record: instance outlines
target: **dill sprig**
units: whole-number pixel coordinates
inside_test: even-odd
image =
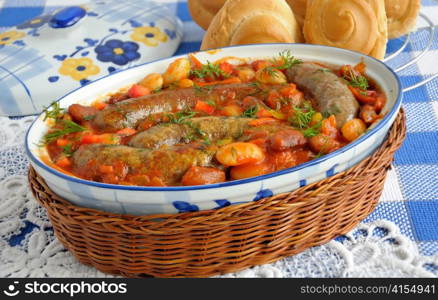
[[[252,106],[243,112],[241,116],[243,117],[250,118],[255,118],[257,113],[259,109],[260,108],[256,105],[255,105],[253,106]]]
[[[43,121],[45,121],[49,118],[56,120],[62,116],[64,114],[65,110],[64,108],[60,108],[60,106],[59,102],[53,102],[52,104],[47,107],[44,108],[43,112],[45,113]]]
[[[292,125],[300,129],[304,129],[309,127],[308,125],[310,122],[313,116],[316,112],[313,108],[309,102],[305,102],[302,108],[295,106],[293,107],[294,113],[292,117],[291,116],[289,120],[292,124]]]
[[[42,144],[47,144],[52,142],[65,135],[73,133],[85,131],[87,129],[72,121],[68,120],[62,120],[63,125],[64,125],[62,129],[57,129],[52,131],[48,133],[43,137]]]
[[[278,77],[280,76],[280,72],[278,67],[268,66],[263,69],[263,72],[267,73],[269,76],[274,77]]]
[[[222,76],[226,78],[230,76],[221,69],[220,68],[218,64],[214,64],[210,62],[206,62],[208,63],[203,65],[200,69],[195,70],[191,70],[191,75],[192,75],[199,78],[203,78],[209,76],[217,78],[218,77]]]
[[[196,112],[189,110],[183,110],[173,114],[169,114],[165,115],[169,118],[169,123],[181,124],[185,124],[186,121],[196,115]]]
[[[211,99],[206,99],[205,102],[209,105],[213,107],[217,107],[215,106],[217,105],[215,101]]]
[[[193,89],[194,87],[195,94],[199,95],[208,94],[214,89],[214,85],[200,86],[196,84],[194,84]]]
[[[63,150],[62,151],[65,155],[67,157],[71,157],[73,155],[74,151],[73,149],[72,151],[72,145],[70,144],[67,145],[62,147]]]
[[[282,63],[281,65],[276,67],[276,68],[280,70],[284,70],[289,68],[297,64],[303,63],[302,62],[302,60],[296,58],[291,54],[290,50],[286,50],[279,53],[279,58],[281,59]]]
[[[269,90],[263,88],[263,85],[256,81],[248,83],[248,86],[252,87],[256,90],[253,92],[248,94],[248,96],[252,96],[259,95],[263,96],[268,94],[269,92]]]
[[[301,131],[303,133],[304,137],[309,138],[313,137],[319,134],[322,125],[322,121],[320,121],[314,125],[307,128]]]
[[[350,85],[353,87],[358,88],[365,91],[366,90],[368,89],[369,85],[368,81],[366,77],[356,73],[354,70],[350,69],[348,70],[348,74],[346,77],[344,74],[344,79],[348,81],[349,85]]]
[[[192,141],[198,138],[202,138],[205,145],[210,145],[211,141],[207,133],[202,130],[194,124],[189,120],[197,114],[196,112],[187,109],[174,113],[176,114],[168,114],[166,115],[169,119],[168,123],[172,123],[177,124],[184,125],[190,128],[191,131],[183,138],[187,141]]]

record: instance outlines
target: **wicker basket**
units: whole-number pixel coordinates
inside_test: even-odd
[[[82,263],[93,266],[102,272],[131,277],[153,276],[158,277],[206,277],[241,270],[252,266],[273,262],[284,257],[296,254],[310,247],[326,243],[339,235],[347,233],[369,214],[375,207],[382,192],[387,170],[390,166],[395,151],[400,147],[406,132],[404,112],[401,111],[391,130],[387,139],[375,154],[349,170],[313,184],[303,187],[292,192],[265,198],[255,202],[230,206],[223,209],[176,214],[142,216],[118,215],[75,206],[52,193],[40,176],[31,168],[29,172],[29,179],[34,196],[46,208],[57,237]]]

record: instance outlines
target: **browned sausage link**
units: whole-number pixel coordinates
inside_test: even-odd
[[[298,146],[304,146],[307,142],[306,138],[304,137],[303,133],[288,125],[284,124],[268,124],[265,125],[249,128],[246,130],[240,139],[242,141],[248,141],[259,138],[266,138],[271,149],[277,151],[281,151]]]
[[[319,110],[324,113],[334,114],[336,118],[338,128],[341,128],[344,123],[352,119],[357,115],[359,108],[359,104],[358,103],[345,82],[331,71],[313,63],[301,63],[288,69],[286,73],[289,82],[293,82],[308,95],[315,100]]]
[[[249,84],[226,84],[217,86],[198,88],[191,88],[165,91],[137,98],[130,99],[109,105],[103,110],[99,112],[93,120],[93,125],[98,131],[107,132],[113,132],[125,128],[135,128],[141,120],[146,118],[151,114],[171,112],[188,108],[193,108],[198,100],[204,100],[207,98],[219,104],[227,94],[235,93],[234,97],[238,100],[243,98],[249,94],[258,92],[257,87]]]
[[[150,150],[118,145],[112,145],[94,144],[92,145],[83,145],[73,154],[73,172],[79,176],[86,179],[99,181],[101,177],[99,170],[99,166],[104,165],[113,165],[121,162],[125,165],[127,172],[123,175],[134,174],[147,174],[153,172],[159,175],[162,180],[168,185],[177,185],[186,171],[192,166],[212,166],[214,155],[217,149],[217,146],[196,145],[184,145],[169,147],[164,149]]]
[[[129,143],[130,146],[151,149],[166,145],[170,146],[176,144],[189,141],[192,139],[203,139],[207,138],[212,142],[220,139],[229,138],[235,139],[241,136],[243,132],[248,126],[248,124],[252,119],[248,118],[232,117],[199,117],[197,118],[193,118],[182,124],[161,124],[139,133],[132,138]]]

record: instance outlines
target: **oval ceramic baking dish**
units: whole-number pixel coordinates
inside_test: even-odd
[[[367,65],[367,75],[375,81],[386,95],[387,100],[384,109],[385,117],[375,124],[363,135],[349,144],[329,154],[294,167],[260,176],[214,184],[196,186],[146,187],[109,184],[85,180],[64,174],[44,163],[41,157],[41,148],[38,144],[49,129],[49,125],[44,120],[43,114],[39,116],[29,129],[26,138],[26,149],[32,165],[55,193],[77,205],[117,213],[138,215],[192,211],[218,208],[233,204],[253,201],[276,194],[287,192],[345,170],[356,164],[371,154],[384,140],[401,106],[402,94],[400,82],[396,74],[382,62],[362,54],[342,49],[316,45],[294,44],[266,44],[229,47],[218,50],[195,53],[201,61],[215,61],[224,57],[231,56],[254,59],[272,57],[283,51],[289,51],[296,57],[305,61],[318,61],[322,63],[337,65],[354,65],[362,61]],[[124,71],[110,75],[71,92],[58,100],[60,107],[65,108],[74,103],[89,104],[104,95],[139,81],[146,74],[154,72],[162,73],[177,56],[134,67]]]

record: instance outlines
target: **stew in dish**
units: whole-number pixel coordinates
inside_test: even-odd
[[[292,167],[332,152],[357,139],[375,122],[384,116],[381,112],[386,100],[385,96],[376,84],[365,75],[366,64],[332,66],[298,60],[286,51],[273,58],[256,60],[227,57],[215,62],[201,63],[193,54],[174,60],[163,73],[148,74],[139,82],[89,106],[74,104],[63,110],[57,102],[47,109],[44,116],[52,126],[41,142],[48,154],[47,163],[61,171],[84,179],[113,184],[147,186],[205,185],[261,175]]]

